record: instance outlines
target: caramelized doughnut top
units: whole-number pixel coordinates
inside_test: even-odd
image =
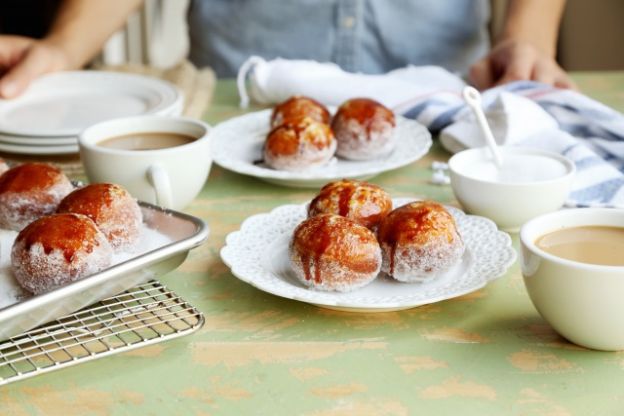
[[[392,211],[381,223],[378,230],[379,241],[388,244],[392,247],[399,245],[423,245],[435,238],[441,237],[446,238],[449,243],[453,243],[457,235],[455,221],[449,212],[439,203],[432,201],[418,201],[407,204]]]
[[[101,215],[117,201],[131,197],[127,191],[119,185],[106,183],[91,184],[76,190],[71,193],[62,200],[58,208],[57,212],[61,213],[68,212],[86,215],[97,222]]]
[[[268,135],[265,144],[267,151],[274,155],[294,155],[299,151],[299,147],[302,143],[311,145],[320,150],[329,147],[334,139],[333,134],[329,125],[315,121],[310,118],[305,118],[295,122],[289,122],[281,125],[273,129]]]
[[[325,214],[310,218],[301,223],[295,230],[293,240],[294,249],[301,256],[307,280],[311,280],[309,265],[313,262],[318,264],[321,258],[334,260],[358,273],[371,273],[377,270],[377,263],[375,255],[378,245],[377,241],[373,233],[365,227],[345,217],[329,214]],[[319,267],[316,267],[317,273],[314,279],[318,282],[320,278]]]
[[[362,181],[342,179],[338,181],[330,182],[324,186],[310,204],[308,214],[312,216],[324,213],[329,213],[336,214],[350,218],[369,228],[379,223],[384,216],[392,209],[392,201],[388,194],[381,188],[375,185]]]
[[[308,117],[318,122],[328,124],[330,120],[330,114],[326,107],[311,98],[300,96],[294,96],[277,105],[272,112],[271,121],[271,126],[276,127],[284,123],[291,122],[295,122],[303,118]]]
[[[382,120],[395,125],[395,119],[394,114],[391,110],[374,100],[366,98],[354,98],[343,103],[339,108],[335,116],[334,120],[342,119],[343,121],[351,119],[356,121],[360,124],[364,126],[370,127],[373,120]]]
[[[10,169],[0,176],[0,194],[11,192],[27,192],[37,190],[45,189],[53,185],[62,181],[65,177],[61,170],[50,165],[39,163],[26,163]]]
[[[58,250],[62,251],[66,260],[70,262],[76,252],[81,250],[88,253],[92,252],[95,247],[99,245],[97,236],[100,231],[92,220],[86,216],[77,214],[56,214],[43,217],[31,223],[18,234],[16,242],[24,242],[25,249],[29,250],[31,246],[38,243],[42,245],[45,253],[48,254],[54,250]]]

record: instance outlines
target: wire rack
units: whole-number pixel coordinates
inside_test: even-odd
[[[204,316],[191,305],[157,281],[151,281],[116,296],[108,298],[79,311],[0,343],[0,385],[6,384],[80,363],[190,334],[200,328],[204,322]]]

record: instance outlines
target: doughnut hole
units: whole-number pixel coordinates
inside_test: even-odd
[[[347,218],[337,215],[325,214],[312,217],[302,222],[295,230],[289,246],[290,259],[292,267],[298,279],[306,286],[323,291],[331,291],[348,292],[369,284],[378,275],[381,265],[381,251],[374,234],[367,228]]]
[[[115,251],[120,251],[130,249],[138,242],[140,235],[140,227],[142,223],[142,213],[136,200],[121,186],[108,183],[97,183],[75,190],[64,198],[59,205],[57,212],[62,213],[73,213],[85,215],[92,219],[108,239]]]
[[[19,233],[11,250],[11,262],[15,278],[22,287],[35,294],[40,294],[55,288],[101,271],[111,265],[113,250],[107,239],[92,220],[84,215],[72,214],[55,214],[43,217],[31,223]]]
[[[264,148],[264,160],[267,165],[278,170],[297,171],[325,165],[332,159],[336,149],[336,142],[329,125],[314,121],[308,117],[295,123],[287,123],[275,128],[268,134]]]
[[[394,210],[381,221],[378,230],[378,239],[381,246],[383,257],[382,271],[402,282],[423,282],[432,280],[442,275],[454,265],[459,262],[464,252],[464,244],[451,214],[441,205],[432,201],[419,201],[404,205]]]
[[[306,117],[318,122],[326,124],[330,124],[330,114],[326,107],[315,100],[302,96],[294,96],[277,105],[273,110],[270,122],[271,128],[277,127],[283,124],[296,122]]]
[[[393,112],[381,104],[373,100],[364,98],[356,98],[345,102],[339,108],[331,123],[337,142],[337,155],[344,158],[354,160],[368,160],[378,158],[389,154],[395,147],[394,133],[395,117]]]
[[[375,229],[379,223],[392,209],[392,201],[388,193],[378,186],[362,181],[342,179],[338,181],[330,182],[324,186],[310,204],[308,210],[308,216],[310,217],[321,214],[335,214],[343,216],[353,220],[370,229]]]
[[[41,217],[55,212],[60,201],[74,189],[70,181],[60,169],[46,164],[36,163],[27,163],[10,169],[0,176],[0,228],[18,231],[22,229],[31,222]]]

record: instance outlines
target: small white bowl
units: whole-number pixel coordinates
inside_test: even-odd
[[[521,268],[527,290],[534,305],[545,320],[559,333],[569,341],[588,348],[609,351],[624,350],[624,267],[595,265],[567,260],[545,252],[536,246],[535,241],[545,234],[564,228],[583,226],[611,226],[624,227],[624,210],[593,208],[583,208],[558,211],[535,218],[524,225],[520,231],[521,251]]]
[[[508,231],[516,231],[527,221],[539,215],[557,210],[563,205],[569,194],[575,171],[574,162],[556,153],[533,149],[514,147],[500,147],[503,158],[503,168],[498,176],[489,149],[485,147],[462,151],[453,156],[449,161],[451,185],[456,198],[467,212],[491,218],[501,229]],[[535,166],[523,165],[525,161],[542,162],[542,169],[538,172]]]

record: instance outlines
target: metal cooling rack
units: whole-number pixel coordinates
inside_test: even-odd
[[[108,298],[79,311],[0,343],[0,386],[13,382],[99,358],[190,334],[200,328],[204,322],[203,314],[157,281],[151,281],[116,296]]]

